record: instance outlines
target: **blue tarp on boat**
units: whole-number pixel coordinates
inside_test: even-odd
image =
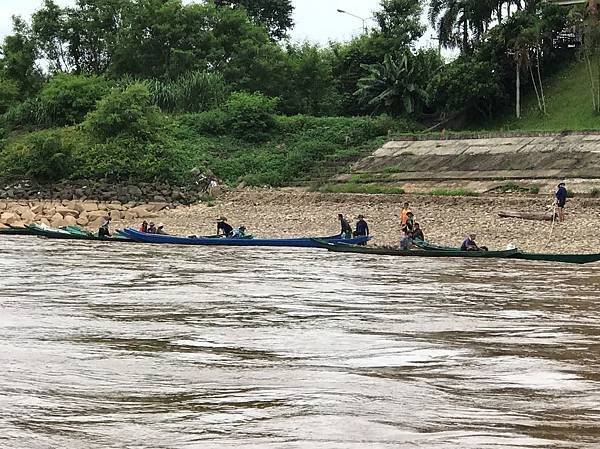
[[[264,238],[243,239],[235,238],[217,238],[195,237],[176,236],[144,233],[131,228],[127,228],[119,232],[124,235],[139,242],[159,244],[198,245],[223,246],[260,246],[283,247],[293,247],[314,248],[319,247],[314,238],[272,238],[268,239]],[[354,245],[360,244],[369,241],[372,237],[360,237],[349,239],[342,239],[338,236],[324,237],[319,239],[334,243],[342,243]]]

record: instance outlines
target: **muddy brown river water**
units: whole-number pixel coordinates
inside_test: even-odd
[[[577,267],[509,260],[488,261],[445,259],[410,259],[332,254],[318,250],[204,248],[49,241],[35,238],[1,238],[0,243],[0,448],[9,448],[359,448],[600,448],[600,266]]]

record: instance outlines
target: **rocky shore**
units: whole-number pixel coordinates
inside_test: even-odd
[[[466,233],[477,232],[479,242],[495,249],[503,249],[511,243],[526,251],[547,252],[600,252],[600,200],[592,198],[573,198],[566,205],[567,220],[563,223],[557,223],[500,218],[497,212],[508,209],[530,212],[543,212],[551,210],[552,195],[508,195],[465,197],[439,197],[424,195],[373,195],[316,193],[298,189],[241,189],[224,192],[213,201],[187,206],[164,202],[76,201],[0,201],[0,222],[14,226],[32,222],[46,223],[51,226],[78,225],[95,231],[104,217],[113,217],[113,227],[138,226],[143,219],[164,223],[166,229],[170,234],[197,235],[215,234],[217,217],[225,216],[233,226],[244,225],[255,236],[273,237],[330,235],[339,232],[337,213],[343,213],[353,221],[358,214],[366,215],[376,245],[394,245],[400,240],[399,215],[402,203],[408,201],[423,229],[428,240],[435,243],[458,246]]]

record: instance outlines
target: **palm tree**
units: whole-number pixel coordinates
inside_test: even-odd
[[[468,53],[470,48],[469,41],[471,33],[477,40],[481,37],[492,20],[493,15],[498,11],[498,0],[430,0],[429,11],[429,19],[432,25],[436,28],[440,44],[448,48],[453,48],[460,47],[462,54]]]

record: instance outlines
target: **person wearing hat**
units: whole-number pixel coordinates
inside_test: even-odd
[[[147,233],[148,231],[148,223],[145,219],[142,223],[141,227],[140,227],[139,231],[143,233]]]
[[[558,184],[555,195],[555,202],[557,210],[558,218],[558,222],[563,222],[565,218],[564,215],[564,208],[567,200],[568,192],[565,186],[564,181]]]
[[[159,223],[156,230],[156,234],[164,235],[168,235],[168,234],[164,229],[164,225],[163,223]]]
[[[344,239],[348,239],[352,238],[352,229],[347,219],[341,213],[337,215],[340,222],[341,228],[340,237]]]
[[[358,215],[357,220],[358,220],[355,227],[354,236],[369,236],[369,228],[364,216],[361,214],[362,215]]]
[[[151,221],[149,224],[146,232],[149,234],[157,234],[157,229],[155,223]]]
[[[233,227],[227,223],[227,218],[223,217],[220,217],[217,221],[217,234],[218,236],[222,235],[226,237],[231,237],[231,236],[233,232]]]

